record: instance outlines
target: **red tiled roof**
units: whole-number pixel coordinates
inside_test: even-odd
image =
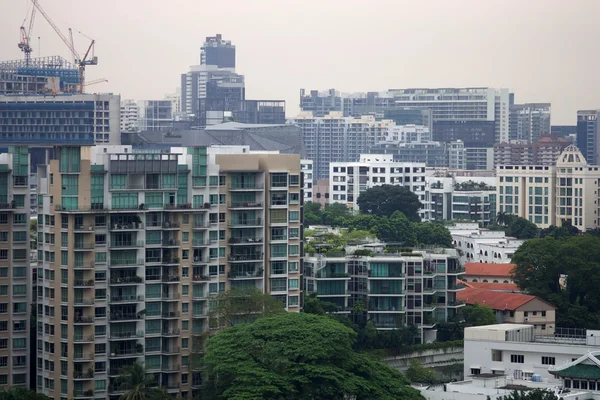
[[[512,283],[500,283],[468,282],[462,282],[468,287],[473,288],[486,289],[495,291],[516,292],[520,292],[519,288],[516,284]]]
[[[534,296],[516,293],[510,293],[478,288],[470,288],[468,287],[463,290],[458,292],[457,296],[459,300],[463,301],[467,304],[471,305],[475,304],[486,305],[495,310],[508,310],[512,311],[537,298]],[[556,308],[552,304],[546,303],[551,308]]]
[[[474,263],[465,263],[465,275],[468,276],[472,275],[483,276],[501,276],[510,277],[512,269],[517,265],[513,264],[487,263]]]

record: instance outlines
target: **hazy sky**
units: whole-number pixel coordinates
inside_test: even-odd
[[[89,91],[121,93],[122,98],[155,99],[174,91],[179,84],[179,75],[191,65],[199,63],[199,49],[205,37],[220,33],[237,46],[237,71],[246,77],[247,99],[286,99],[288,117],[297,114],[299,88],[324,90],[330,88],[346,91],[382,90],[387,88],[484,86],[506,87],[514,91],[517,102],[552,102],[552,124],[574,124],[577,109],[600,108],[600,0],[269,0],[38,0],[66,35],[69,26],[95,39],[99,65],[88,68],[87,79],[107,78],[110,82],[89,87]],[[31,0],[0,0],[0,59],[15,59],[23,57],[18,48],[19,28]],[[69,55],[69,51],[38,12],[33,35],[34,56],[39,55],[37,36],[41,36],[41,55]],[[76,32],[74,41],[81,54],[87,46],[87,39]]]

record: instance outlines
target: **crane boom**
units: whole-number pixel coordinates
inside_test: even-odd
[[[37,8],[42,15],[65,44],[69,48],[73,54],[75,54],[77,59],[79,59],[79,56],[77,52],[74,47],[72,47],[70,42],[60,30],[56,24],[54,23],[50,17],[40,5],[39,6],[38,0],[31,0],[35,8]]]
[[[30,65],[29,64],[31,57],[32,48],[30,44],[30,40],[33,27],[35,19],[36,12],[36,8],[32,7],[28,28],[27,30],[25,27],[25,19],[22,26],[20,28],[20,41],[17,46],[24,52],[25,57],[26,65]]]

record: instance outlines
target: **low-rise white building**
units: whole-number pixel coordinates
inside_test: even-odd
[[[393,161],[393,155],[387,154],[361,154],[359,162],[330,162],[329,180],[330,203],[343,203],[353,210],[358,211],[357,199],[361,193],[372,187],[387,184],[404,186],[416,194],[422,203],[425,199],[425,163],[402,163]]]
[[[484,228],[480,228],[477,223],[458,223],[448,228],[453,239],[453,244],[459,251],[461,263],[471,262],[486,263],[510,263],[514,253],[524,241],[511,237],[506,236],[505,231],[492,231]]]
[[[301,159],[301,170],[303,174],[303,178],[304,200],[306,202],[312,202],[313,198],[313,183],[314,185],[313,176],[313,161],[306,159]]]

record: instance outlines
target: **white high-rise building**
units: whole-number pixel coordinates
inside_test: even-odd
[[[330,171],[329,190],[331,203],[343,203],[354,210],[359,211],[357,200],[361,193],[372,187],[387,184],[404,186],[418,196],[422,203],[425,199],[425,163],[407,163],[393,162],[393,155],[377,154],[361,154],[359,162],[335,162],[330,164]]]
[[[139,131],[139,106],[135,100],[128,99],[122,101],[120,107],[120,132],[134,132]]]

